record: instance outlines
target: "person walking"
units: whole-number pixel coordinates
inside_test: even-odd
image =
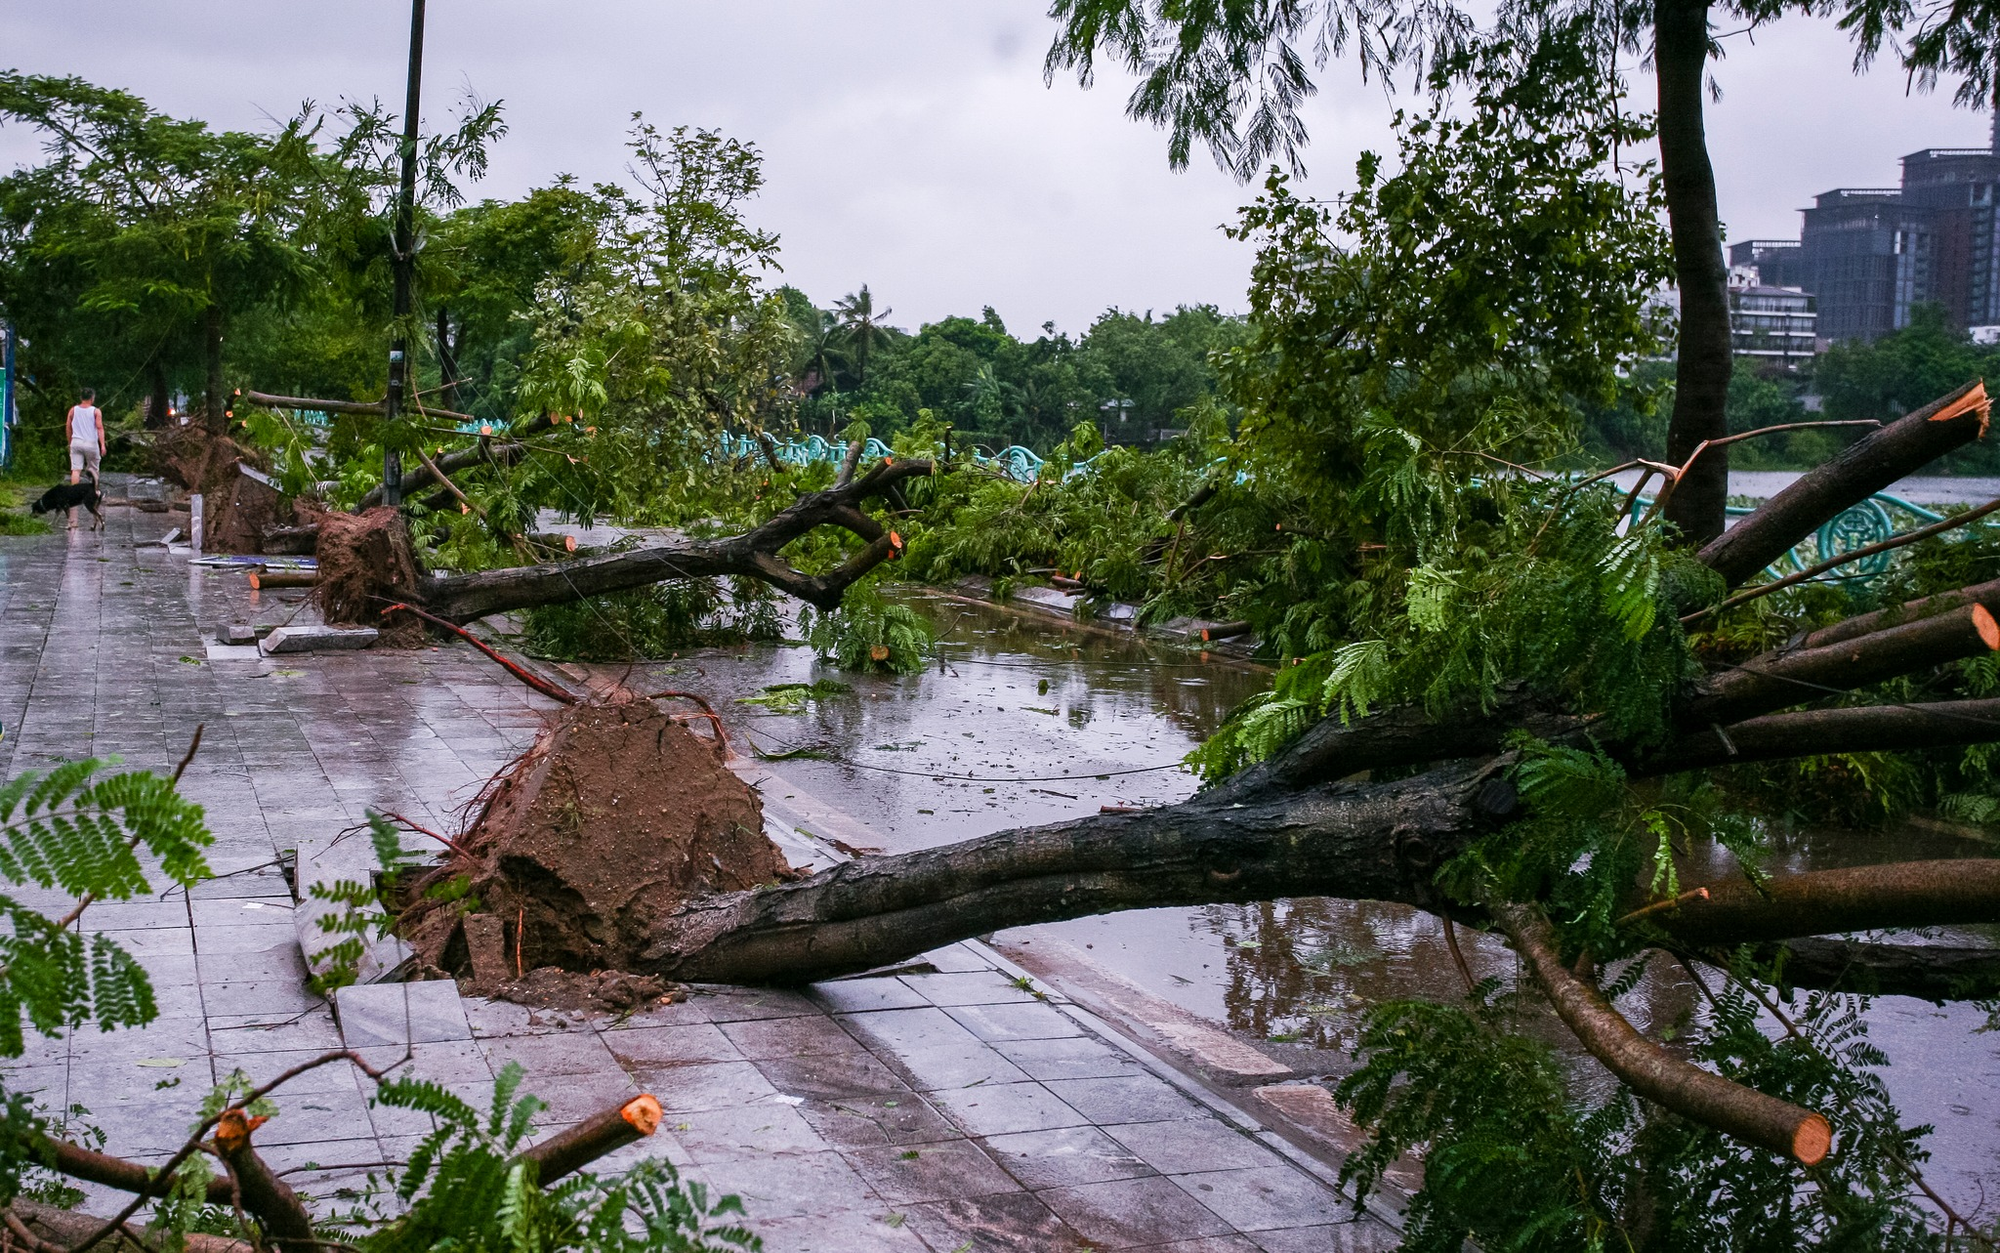
[[[88,472],[95,487],[99,479],[101,460],[106,450],[105,435],[102,411],[96,406],[94,389],[85,388],[82,392],[80,402],[69,409],[65,419],[65,433],[69,451],[71,468],[71,484],[78,483],[82,474]],[[74,530],[76,523],[71,509],[69,528]]]

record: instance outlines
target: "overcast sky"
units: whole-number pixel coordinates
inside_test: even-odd
[[[1018,334],[1049,321],[1078,332],[1108,305],[1142,311],[1201,301],[1241,309],[1250,256],[1218,230],[1251,195],[1201,158],[1184,174],[1167,170],[1163,135],[1122,115],[1128,83],[1108,73],[1088,92],[1065,80],[1045,88],[1039,67],[1052,30],[1039,0],[741,0],[703,5],[645,0],[429,0],[425,117],[443,121],[464,89],[504,101],[513,132],[500,144],[484,194],[513,195],[567,171],[588,181],[623,177],[623,136],[635,109],[657,123],[718,127],[763,148],[768,187],[751,211],[758,224],[781,232],[786,276],[823,305],[866,282],[905,327],[993,305]],[[401,107],[408,0],[0,0],[0,67],[73,75],[140,93],[158,109],[232,128],[257,128],[294,110],[302,98],[383,97]],[[1893,65],[1856,79],[1845,40],[1831,22],[1791,18],[1756,35],[1728,37],[1708,126],[1730,238],[1796,237],[1799,207],[1829,187],[1894,185],[1899,155],[1922,147],[1985,145],[1988,117],[1950,107],[1948,95],[1908,95]],[[1336,63],[1309,110],[1311,190],[1326,196],[1350,186],[1356,152],[1387,147],[1391,101]],[[34,141],[17,128],[0,131],[0,166],[35,159]],[[1653,88],[1641,77],[1633,90],[1644,102]]]

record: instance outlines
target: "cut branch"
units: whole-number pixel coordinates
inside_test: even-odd
[[[244,1110],[237,1108],[224,1111],[216,1125],[215,1146],[233,1178],[243,1209],[257,1220],[265,1237],[284,1253],[306,1253],[317,1246],[311,1216],[294,1190],[271,1172],[250,1143],[251,1132],[266,1119],[247,1115]]]
[[[521,1159],[536,1164],[538,1182],[544,1187],[618,1149],[653,1134],[662,1119],[662,1107],[651,1094],[643,1094],[619,1106],[605,1111],[521,1153]]]
[[[1991,612],[2000,610],[2000,579],[1953,591],[1941,593],[1845,619],[1807,635],[1800,647],[1814,648],[1836,643],[1971,604],[1981,604]]]
[[[1555,932],[1534,906],[1502,905],[1491,911],[1562,1019],[1585,1048],[1637,1094],[1669,1110],[1718,1129],[1738,1139],[1790,1157],[1808,1166],[1819,1164],[1831,1147],[1831,1127],[1825,1116],[1743,1086],[1675,1057],[1637,1031],[1592,985],[1578,978],[1561,962]]]
[[[759,579],[823,611],[836,608],[849,585],[900,551],[902,541],[859,506],[907,478],[931,474],[930,461],[885,461],[845,486],[806,495],[758,527],[737,536],[712,540],[681,540],[620,553],[424,580],[420,597],[427,608],[441,617],[461,624],[494,613],[578,599],[672,580],[737,575]],[[810,576],[792,567],[778,554],[787,544],[821,525],[841,526],[867,545],[835,571]]]
[[[264,408],[303,410],[330,413],[383,416],[385,412],[385,402],[359,402],[282,396],[245,389],[238,393],[245,399]],[[421,410],[424,416],[442,418],[458,422],[482,422],[478,417],[446,410],[433,408]]]
[[[1704,691],[1684,706],[1677,722],[1689,728],[1726,727],[1741,720],[1871,684],[2000,648],[2000,625],[1983,605],[1974,604],[1824,646],[1766,653],[1707,679]]]
[[[1900,751],[2000,741],[2000,698],[1915,704],[1822,709],[1770,715],[1690,734],[1634,764],[1634,775],[1663,775],[1699,769],[1828,754]]]
[[[507,442],[496,443],[483,436],[471,447],[448,452],[433,459],[434,465],[418,471],[407,472],[402,481],[406,493],[414,493],[439,482],[432,474],[433,468],[447,475],[484,465],[506,466],[518,461],[530,449],[525,438],[553,428],[557,424],[550,414],[540,414],[515,427],[496,432],[510,437]],[[362,497],[359,509],[364,510],[382,503],[382,494],[379,486]]]
[[[154,1171],[144,1165],[49,1137],[38,1137],[30,1151],[57,1172],[72,1178],[131,1193],[168,1190],[154,1187]],[[207,1186],[207,1199],[210,1204],[227,1206],[232,1203],[233,1189],[226,1179],[211,1179]]]
[[[1969,511],[1889,539],[1846,552],[1788,576],[1750,588],[1713,606],[1682,616],[1680,622],[1687,624],[1818,577],[1839,567],[1916,543],[1924,539],[1974,523],[2000,509],[2000,499],[1996,499]]]
[[[1855,442],[1826,463],[1808,473],[1702,548],[1696,557],[1722,575],[1729,586],[1738,586],[1778,559],[1825,522],[1949,452],[1985,435],[1990,405],[1982,380],[1975,381]]]
[[[1738,945],[1878,929],[1901,929],[2000,922],[2000,859],[1972,858],[1909,862],[1804,872],[1755,884],[1739,879],[1708,885],[1708,897],[1692,899],[1655,922],[1679,944],[1695,949],[1731,948]]]

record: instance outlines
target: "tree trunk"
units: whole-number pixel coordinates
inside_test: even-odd
[[[1727,393],[1733,364],[1727,286],[1715,182],[1705,139],[1702,95],[1710,42],[1707,0],[1654,0],[1655,63],[1659,97],[1659,145],[1681,306],[1675,396],[1665,459],[1683,465],[1703,441],[1725,437]],[[1726,519],[1728,456],[1726,447],[1707,450],[1682,477],[1668,505],[1667,517],[1690,543],[1702,545],[1722,534]]]
[[[1438,906],[1431,878],[1438,866],[1512,805],[1511,789],[1492,793],[1482,772],[1458,767],[1395,783],[1203,794],[1179,805],[1135,814],[1097,814],[1041,828],[1009,831],[951,846],[848,862],[800,882],[696,900],[661,928],[645,957],[647,972],[681,980],[739,983],[800,983],[890,964],[954,941],[1009,927],[1144,907],[1270,900],[1300,894]]]
[[[220,306],[211,304],[204,313],[204,338],[206,370],[204,403],[205,407],[204,419],[206,428],[211,435],[225,435],[228,429],[227,408],[223,377],[223,312]]]
[[[171,405],[164,363],[157,357],[149,361],[147,368],[149,390],[145,425],[149,429],[161,429],[170,425],[169,410]]]
[[[439,396],[443,409],[458,410],[460,406],[459,393],[460,377],[458,372],[457,349],[459,345],[453,341],[447,308],[439,307],[436,317],[436,344],[439,360],[441,379]],[[460,338],[462,342],[463,328],[461,323]]]
[[[663,581],[736,575],[758,579],[821,610],[837,609],[847,587],[885,560],[897,559],[902,550],[901,538],[859,507],[866,500],[888,492],[903,479],[931,473],[930,461],[884,461],[859,478],[824,491],[805,495],[761,525],[741,535],[711,540],[680,540],[616,554],[424,579],[417,598],[425,609],[452,622],[465,623],[493,614],[646,586]],[[866,544],[840,567],[824,574],[807,574],[794,568],[779,554],[788,544],[821,525],[843,528]]]

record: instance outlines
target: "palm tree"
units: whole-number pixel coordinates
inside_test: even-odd
[[[844,349],[847,335],[833,314],[819,310],[818,324],[804,341],[797,371],[802,389],[808,395],[837,386],[837,371],[847,365],[847,355]]]
[[[836,314],[843,341],[853,353],[857,369],[857,388],[864,383],[868,359],[876,347],[891,343],[891,332],[885,321],[894,311],[889,309],[875,311],[869,287],[864,283],[858,292],[849,295],[836,302]]]

